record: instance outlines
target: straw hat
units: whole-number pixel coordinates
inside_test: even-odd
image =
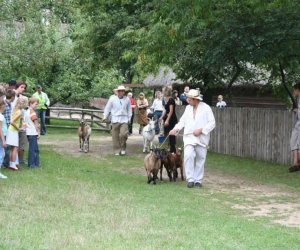
[[[197,99],[202,101],[203,99],[203,95],[200,94],[200,91],[195,89],[191,89],[186,95],[188,95],[186,96],[193,99]]]
[[[117,86],[119,87],[116,89],[114,90],[119,91],[125,91],[126,89],[123,85],[119,85],[121,86]]]

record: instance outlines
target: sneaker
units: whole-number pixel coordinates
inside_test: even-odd
[[[194,186],[194,182],[188,182],[187,187],[189,188],[193,188]]]
[[[7,179],[7,176],[6,176],[1,173],[0,174],[0,179]]]
[[[202,183],[196,182],[195,185],[196,188],[201,188],[202,187]]]
[[[120,155],[124,156],[125,154],[126,156],[126,151],[125,150],[121,150]]]
[[[120,156],[120,155],[119,151],[118,153],[113,154],[116,156]]]
[[[9,166],[9,169],[16,171],[18,170],[18,167],[14,166]]]

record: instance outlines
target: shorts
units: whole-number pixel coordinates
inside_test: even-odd
[[[6,139],[6,143],[11,146],[18,147],[19,145],[19,133],[17,131],[13,131],[9,130],[8,129]]]
[[[26,137],[26,132],[19,132],[19,149],[24,150],[26,149],[28,142],[27,135]]]
[[[294,128],[293,128],[290,140],[290,146],[292,151],[297,150],[299,150],[300,148],[300,121],[299,123],[297,122]]]

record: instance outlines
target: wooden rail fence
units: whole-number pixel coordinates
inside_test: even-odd
[[[291,132],[297,116],[292,112],[287,110],[279,110],[255,108],[230,108],[222,109],[212,108],[216,119],[216,128],[211,134],[210,147],[210,151],[243,157],[247,157],[284,164],[291,164],[290,139]],[[179,116],[183,113],[185,107],[178,107],[177,112]]]
[[[91,123],[91,126],[96,125],[100,126],[98,128],[94,127],[93,126],[93,130],[99,130],[108,131],[110,130],[108,126],[108,124],[102,122],[103,110],[95,109],[70,108],[66,107],[49,107],[50,111],[50,116],[45,117],[49,119],[63,120],[70,121],[78,121],[78,125],[79,125],[79,121],[83,116],[87,122]],[[51,125],[47,125],[47,127],[66,128],[78,128],[78,126],[57,125],[53,125],[49,124]],[[74,115],[76,116],[74,119]]]

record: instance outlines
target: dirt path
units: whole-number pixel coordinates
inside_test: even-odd
[[[231,197],[227,203],[234,209],[243,210],[248,217],[269,217],[273,222],[288,226],[296,227],[300,228],[300,194],[296,191],[284,186],[261,185],[236,176],[225,175],[220,172],[214,171],[207,168],[205,175],[205,188],[209,189],[211,198],[215,194],[223,194]],[[69,154],[75,157],[80,157],[85,153],[79,152],[79,148],[77,138],[72,138],[68,140],[47,140],[47,137],[43,137],[40,143],[46,145],[53,145],[55,150],[59,153],[64,154]],[[96,158],[101,158],[112,153],[112,141],[111,136],[91,137],[89,154]],[[127,151],[128,155],[135,155],[143,158],[142,147],[142,137],[135,132],[127,141],[128,145]],[[144,175],[143,169],[133,169],[136,173]]]

